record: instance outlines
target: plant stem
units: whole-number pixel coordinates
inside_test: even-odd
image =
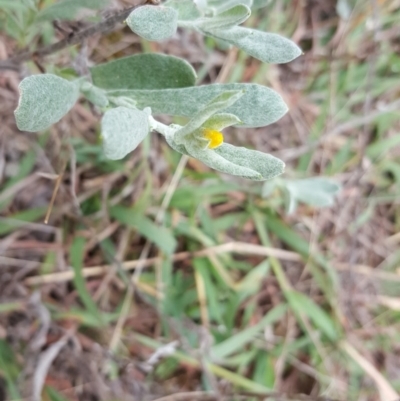
[[[149,121],[151,129],[152,130],[156,131],[165,137],[166,136],[172,133],[172,129],[168,126],[156,120],[151,116],[149,116]]]
[[[90,26],[81,30],[72,32],[65,38],[53,44],[42,47],[34,51],[26,50],[22,51],[16,55],[6,60],[0,62],[0,70],[5,70],[9,69],[18,71],[21,63],[29,60],[43,57],[57,52],[68,47],[81,43],[88,38],[96,34],[101,33],[103,34],[112,31],[116,26],[124,21],[134,9],[148,3],[153,4],[157,4],[155,1],[141,0],[142,1],[138,4],[113,15],[96,24]]]

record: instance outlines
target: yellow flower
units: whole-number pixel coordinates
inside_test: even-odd
[[[205,139],[209,140],[208,148],[213,149],[217,148],[218,147],[223,144],[224,138],[222,133],[216,130],[211,129],[207,128],[203,128],[203,135]]]

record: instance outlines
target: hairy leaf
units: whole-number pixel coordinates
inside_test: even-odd
[[[153,53],[141,54],[118,59],[107,63],[101,64],[90,69],[93,82],[96,86],[106,89],[156,89],[179,88],[191,86],[195,85],[196,79],[196,73],[192,66],[186,61],[177,57]]]
[[[149,132],[149,122],[148,120],[149,114],[147,110],[143,111],[133,109],[125,107],[119,107],[108,110],[103,117],[101,125],[103,142],[103,147],[106,157],[114,160],[121,159],[137,147]]]
[[[109,102],[109,101],[105,93],[105,91],[95,86],[89,82],[85,81],[81,86],[80,89],[81,93],[92,103],[97,106],[103,108],[108,106]]]
[[[225,143],[214,150],[218,154],[236,164],[257,171],[261,176],[261,180],[269,180],[283,173],[285,166],[284,162],[273,156],[262,152],[249,149],[242,147],[238,147]]]
[[[204,148],[195,141],[188,140],[185,144],[185,148],[189,155],[201,161],[208,166],[221,172],[253,180],[260,181],[271,179],[283,173],[285,165],[282,161],[276,158],[271,155],[241,147],[236,147],[232,145],[224,143],[219,147],[215,149]]]
[[[207,148],[203,148],[194,142],[188,142],[185,146],[188,153],[193,157],[199,160],[211,168],[224,173],[238,176],[249,179],[256,180],[262,180],[262,176],[256,171],[246,167],[238,165],[223,157],[217,153],[213,150]]]
[[[166,141],[171,148],[180,153],[186,155],[190,156],[184,145],[175,143],[174,134],[170,134],[165,136]]]
[[[206,31],[216,29],[226,29],[240,24],[244,22],[251,15],[251,11],[249,7],[240,4],[223,12],[212,17],[208,17],[200,18],[195,22],[195,26],[201,29]]]
[[[32,132],[36,132],[46,129],[61,119],[75,104],[79,96],[79,85],[75,82],[71,82],[52,74],[42,74],[40,75],[34,75],[26,78],[19,84],[20,97],[18,106],[14,113],[17,125],[20,130]]]
[[[224,12],[238,5],[243,5],[248,7],[252,7],[253,0],[208,0],[208,5],[214,10],[215,14],[219,14]]]
[[[286,105],[280,95],[271,89],[257,84],[213,84],[187,88],[159,90],[126,90],[110,91],[109,94],[113,96],[122,96],[129,97],[137,101],[137,107],[142,108],[150,106],[154,114],[162,114],[186,116],[190,117],[194,115],[203,108],[214,98],[223,92],[234,90],[244,91],[244,95],[224,112],[236,115],[243,122],[242,127],[262,127],[273,123],[280,119],[288,110]]]
[[[177,10],[178,14],[178,20],[187,21],[195,20],[202,15],[198,7],[193,0],[169,0],[163,4],[166,6],[171,7]]]
[[[329,179],[322,177],[313,177],[313,178],[294,180],[285,180],[284,185],[288,192],[290,197],[289,204],[289,213],[294,211],[299,201],[309,205],[317,207],[324,207],[333,206],[335,199],[335,197],[340,190],[340,185]]]
[[[45,8],[37,14],[37,21],[52,20],[58,19],[65,20],[70,20],[74,19],[79,11],[83,8],[96,10],[104,7],[108,4],[109,0],[59,0],[59,1]]]
[[[241,49],[250,55],[264,62],[273,63],[286,63],[291,61],[301,55],[301,50],[294,42],[279,35],[275,34],[238,26],[236,26],[229,29],[203,30],[205,34],[225,41]]]
[[[146,5],[148,6],[137,7],[129,16],[126,21],[131,30],[145,39],[151,41],[163,41],[173,36],[177,29],[178,15],[178,11],[171,7],[161,6],[156,6]]]
[[[239,125],[242,124],[242,123],[238,117],[232,114],[226,113],[219,113],[221,114],[216,114],[212,116],[206,121],[204,122],[203,127],[208,128],[214,129],[215,130],[220,131],[227,127],[235,125]]]

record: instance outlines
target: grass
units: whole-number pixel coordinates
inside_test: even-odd
[[[306,55],[287,66],[263,65],[238,51],[233,64],[225,66],[226,82],[251,81],[273,87],[284,96],[291,109],[287,117],[266,129],[229,131],[229,141],[277,154],[287,162],[287,177],[330,176],[344,186],[333,208],[317,209],[301,204],[291,216],[285,212],[285,200],[278,190],[262,198],[262,185],[220,176],[193,159],[183,159],[155,135],[124,161],[106,161],[97,140],[98,118],[83,101],[62,123],[40,138],[16,132],[11,111],[18,97],[11,84],[20,78],[14,72],[4,76],[5,107],[0,113],[4,129],[0,205],[0,269],[0,375],[4,380],[8,399],[21,399],[30,393],[29,377],[45,349],[70,331],[71,341],[61,350],[46,376],[44,399],[155,399],[178,391],[189,393],[186,399],[207,399],[207,392],[227,395],[229,399],[259,399],[255,393],[267,395],[273,391],[344,400],[394,401],[400,392],[399,340],[399,200],[400,163],[397,101],[400,60],[395,30],[400,11],[395,1],[356,1],[349,21],[337,18],[333,0],[302,8],[298,2],[274,0],[267,10],[256,12],[249,24],[297,39]],[[101,48],[89,44],[90,58],[101,59],[103,53],[123,55],[142,50],[195,54],[192,48],[182,49],[179,40],[158,45],[135,43],[120,51],[119,40],[131,37],[126,31],[101,38]],[[42,224],[55,182],[36,173],[58,174],[59,148],[65,149],[64,142],[73,144],[68,158],[77,162],[68,164],[48,225]],[[26,45],[17,25],[29,17],[14,10],[0,12],[0,32],[8,44]],[[208,38],[204,52],[215,57],[209,66],[196,65],[205,83],[214,79],[222,68],[219,45]],[[41,301],[32,301],[35,290],[41,294]],[[53,62],[67,65],[61,55]],[[50,322],[43,317],[43,309],[50,313]],[[33,343],[43,344],[33,353]]]

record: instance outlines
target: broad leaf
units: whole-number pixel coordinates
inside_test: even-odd
[[[173,36],[177,29],[178,15],[178,11],[171,7],[146,5],[146,6],[139,7],[130,14],[126,21],[131,30],[145,39],[151,41],[163,41]]]
[[[205,34],[225,41],[241,49],[250,55],[264,62],[271,63],[286,63],[291,61],[301,55],[302,51],[294,42],[279,35],[275,34],[238,26],[236,26],[229,29],[203,30]]]
[[[247,20],[250,15],[251,15],[251,11],[249,7],[242,5],[238,5],[225,11],[212,17],[208,17],[200,18],[195,22],[195,26],[205,31],[217,29],[226,29],[240,24]]]
[[[193,0],[169,0],[163,4],[166,6],[171,7],[178,11],[178,20],[187,21],[195,20],[202,15],[198,7]]]
[[[119,59],[106,63],[98,65],[90,69],[93,82],[96,86],[106,89],[155,89],[178,88],[194,86],[197,78],[196,73],[192,66],[184,60],[176,57],[160,54],[140,54]]]
[[[150,131],[148,118],[149,114],[148,110],[142,111],[124,107],[118,107],[113,109],[108,110],[103,117],[101,125],[104,152],[107,158],[115,160],[121,159],[136,148]]]
[[[79,96],[79,85],[75,82],[71,82],[52,74],[43,74],[27,77],[19,84],[20,96],[19,103],[17,108],[14,112],[18,128],[23,131],[36,132],[46,129],[61,119],[75,104]]]
[[[37,21],[50,20],[60,19],[63,20],[71,20],[75,18],[79,11],[83,8],[96,10],[105,7],[109,2],[109,0],[59,0],[59,1],[45,8],[37,14]]]
[[[136,100],[138,108],[151,107],[153,114],[165,114],[178,116],[187,116],[191,117],[204,107],[214,98],[220,94],[230,90],[240,91],[244,91],[244,95],[224,112],[236,115],[242,122],[242,127],[262,127],[273,123],[280,119],[288,110],[286,105],[280,95],[271,89],[257,84],[213,84],[187,88],[159,90],[127,90],[109,91],[109,95],[114,96],[122,96],[129,97]]]
[[[288,211],[290,213],[294,211],[299,201],[315,207],[324,207],[333,206],[335,199],[335,197],[340,190],[340,185],[329,179],[322,177],[316,177],[312,178],[296,180],[285,180],[284,185],[288,192],[290,197]]]

